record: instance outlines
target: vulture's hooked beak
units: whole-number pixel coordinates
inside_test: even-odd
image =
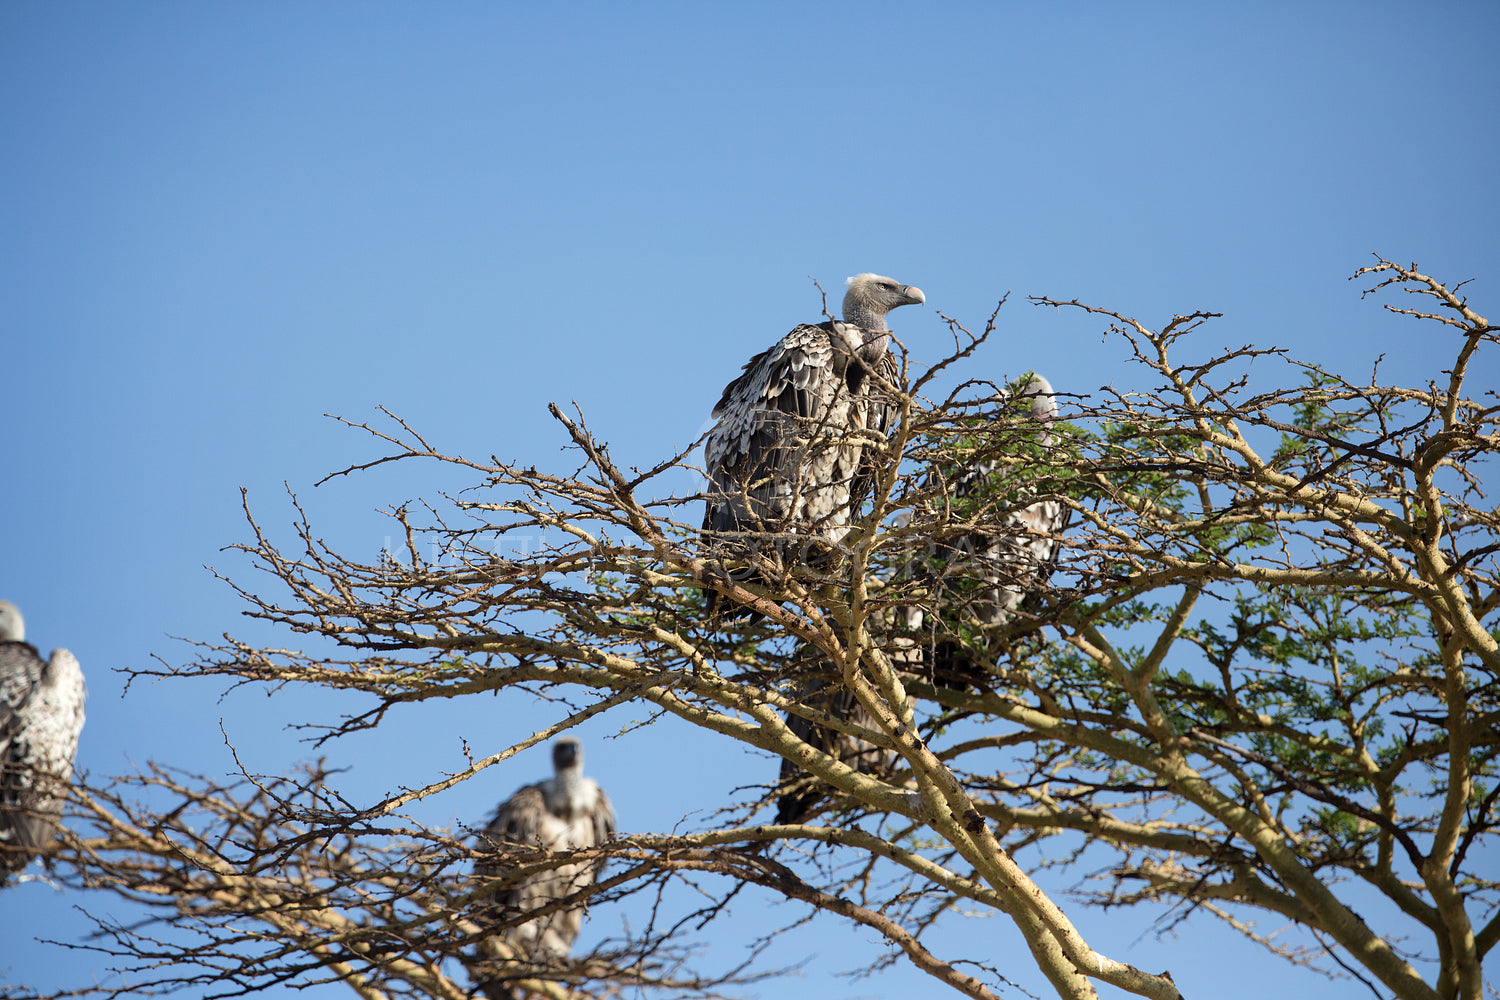
[[[902,304],[925,304],[925,296],[920,288],[913,286],[903,286],[901,290],[905,300]]]

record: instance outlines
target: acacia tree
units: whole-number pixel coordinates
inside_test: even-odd
[[[53,853],[61,881],[138,900],[154,920],[103,928],[129,974],[108,995],[181,985],[231,996],[277,982],[344,981],[361,997],[462,997],[497,969],[476,948],[485,935],[465,832],[422,828],[400,811],[614,706],[633,701],[793,762],[827,793],[803,823],[767,823],[780,788],[748,789],[690,833],[632,832],[589,852],[514,851],[512,877],[594,856],[610,858],[591,905],[635,892],[657,895],[650,926],[570,962],[541,968],[501,955],[502,976],[541,996],[604,995],[626,986],[704,996],[774,969],[690,967],[692,940],[746,884],[875,930],[906,960],[963,996],[990,998],[1005,980],[996,968],[945,947],[935,917],[956,904],[1004,913],[1060,997],[1096,997],[1100,981],[1139,996],[1176,1000],[1175,982],[1094,950],[1068,908],[1171,906],[1217,917],[1290,960],[1340,969],[1393,998],[1481,998],[1483,961],[1500,935],[1494,849],[1500,660],[1495,634],[1500,516],[1482,491],[1499,443],[1494,392],[1468,390],[1469,369],[1496,333],[1452,288],[1383,259],[1358,273],[1376,294],[1412,296],[1388,307],[1442,333],[1451,362],[1424,387],[1352,380],[1270,348],[1244,348],[1182,363],[1175,356],[1214,314],[1178,315],[1159,328],[1075,302],[1033,301],[1100,316],[1142,378],[1067,399],[1067,426],[1046,437],[1004,388],[973,381],[934,401],[934,377],[961,367],[998,321],[975,336],[953,321],[954,353],[929,369],[909,364],[893,391],[903,416],[879,463],[872,497],[834,564],[766,590],[717,573],[694,528],[701,501],[655,488],[691,451],[646,470],[620,469],[580,415],[551,410],[582,461],[572,473],[447,456],[402,421],[366,429],[389,448],[380,462],[436,462],[471,470],[474,490],[391,511],[407,549],[370,565],[331,551],[305,516],[293,545],[253,528],[243,551],[279,585],[269,596],[237,584],[252,616],[332,644],[307,653],[224,640],[192,662],[147,673],[327,687],[373,696],[372,710],[331,723],[333,736],[379,726],[393,706],[430,699],[543,691],[566,696],[554,724],[429,785],[378,801],[350,801],[327,770],[228,787],[161,767],[77,792],[71,832]],[[1017,613],[986,624],[967,614],[953,555],[961,539],[1014,529],[1011,514],[1042,497],[1065,504],[1072,517],[1053,579]],[[856,767],[786,722],[792,715],[890,753],[893,768]],[[1063,906],[1032,879],[1044,866],[1083,868],[1093,880]],[[500,556],[505,538],[542,529],[561,542],[522,557]],[[705,616],[706,588],[760,614],[754,622]],[[1254,925],[1267,914],[1306,930],[1300,946],[1281,945]],[[953,469],[994,467],[987,489],[954,492]],[[1249,362],[1283,364],[1284,383],[1266,390],[1250,382]],[[687,878],[707,902],[676,904],[667,889]],[[833,711],[829,685],[862,711]]]

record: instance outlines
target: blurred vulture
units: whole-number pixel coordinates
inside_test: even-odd
[[[506,855],[507,845],[561,853],[598,846],[615,836],[615,816],[610,800],[595,781],[582,775],[583,753],[579,740],[567,737],[553,743],[554,777],[519,789],[499,807],[476,843],[482,853],[475,865],[475,877],[481,880],[501,879],[515,866]],[[518,882],[495,889],[475,916],[480,923],[502,923],[593,886],[603,865],[602,859],[568,863],[527,876]],[[543,965],[567,957],[581,927],[587,901],[580,899],[546,915],[496,931],[495,938],[507,946],[519,961]],[[491,998],[509,998],[514,994],[497,979],[480,985]]]
[[[0,600],[0,886],[22,870],[56,835],[84,717],[85,686],[82,671],[75,657],[65,649],[55,649],[48,661],[43,661],[35,647],[25,642],[24,620],[15,604]]]
[[[921,290],[868,272],[849,278],[840,321],[798,325],[776,344],[747,362],[741,375],[729,383],[711,414],[716,421],[705,442],[705,465],[708,481],[703,527],[712,544],[738,562],[755,554],[779,567],[819,560],[841,541],[869,484],[871,436],[886,437],[895,418],[895,406],[876,382],[894,383],[897,370],[885,314],[901,305],[926,302]],[[733,578],[774,582],[742,568]],[[706,595],[711,614],[718,604],[716,593]]]
[[[928,584],[930,603],[949,628],[961,623],[994,626],[1010,623],[1045,584],[1059,556],[1062,531],[1067,527],[1068,511],[1058,500],[1043,499],[1007,512],[997,519],[985,511],[1007,487],[1006,467],[990,449],[989,459],[932,470],[927,485],[945,484],[947,499],[962,520],[980,522],[978,527],[938,542],[933,557],[923,562],[915,573]],[[900,635],[886,649],[900,670],[927,674],[946,684],[974,685],[982,681],[985,672],[951,642],[922,642],[926,614],[920,607],[905,607],[894,612]],[[800,738],[862,773],[889,775],[899,756],[866,740],[788,714],[787,724]],[[1047,450],[1057,442],[1052,429],[1059,412],[1050,382],[1034,374],[1017,390],[998,400],[1002,408],[1024,401],[1034,426],[1015,447]],[[787,759],[782,762],[777,823],[801,823],[830,792]],[[841,685],[813,678],[804,689],[803,703],[859,727],[879,732],[876,722]],[[994,525],[983,524],[989,515]]]

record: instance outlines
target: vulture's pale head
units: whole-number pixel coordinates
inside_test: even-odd
[[[18,608],[12,602],[0,600],[0,641],[24,641],[25,631],[24,621]]]
[[[552,750],[553,761],[556,772],[560,775],[566,771],[581,771],[583,760],[583,753],[580,741],[571,737],[565,737],[554,742]]]
[[[1030,410],[1033,417],[1046,423],[1052,423],[1057,417],[1059,409],[1051,383],[1043,376],[1033,373],[1028,383],[1021,392],[1028,400]]]
[[[904,285],[890,278],[870,273],[863,273],[847,279],[848,290],[843,302],[842,313],[844,320],[870,330],[888,330],[884,316],[890,310],[903,305],[925,303],[925,296],[920,288]]]

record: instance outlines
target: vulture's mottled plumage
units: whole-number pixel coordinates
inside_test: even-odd
[[[562,852],[596,847],[614,837],[616,820],[609,798],[594,780],[582,775],[583,757],[580,741],[570,737],[557,740],[552,749],[555,777],[519,789],[499,807],[476,843],[482,853],[475,865],[475,874],[480,880],[502,878],[512,867],[506,856],[506,844]],[[531,875],[519,882],[496,890],[476,919],[500,922],[537,909],[590,887],[596,880],[604,862],[596,860],[570,863]],[[543,964],[567,957],[581,927],[586,904],[582,899],[552,913],[498,931],[496,937],[514,952],[519,960]],[[496,980],[482,985],[490,997],[509,996],[509,991]]]
[[[927,578],[933,605],[944,617],[976,624],[1001,625],[1011,620],[1045,583],[1057,560],[1069,511],[1055,500],[1040,500],[1005,513],[997,523],[944,540],[918,572]],[[901,669],[937,675],[943,683],[972,683],[980,674],[972,664],[958,661],[951,643],[924,643],[911,636],[922,634],[926,613],[919,607],[897,608],[894,622],[912,646],[887,650]],[[805,740],[863,773],[890,774],[897,755],[860,738],[817,725],[790,714],[787,725]],[[1006,484],[1004,464],[991,457],[970,465],[942,470],[949,499],[963,516]],[[1059,413],[1051,384],[1035,374],[1003,403],[1025,400],[1037,432],[1025,436],[1028,445],[1047,450],[1056,443],[1051,429]],[[778,823],[792,823],[804,821],[829,790],[808,778],[794,763],[782,761]],[[804,701],[852,724],[878,732],[875,722],[844,687],[813,679],[807,686]],[[985,513],[970,514],[983,525]]]
[[[0,600],[0,885],[24,869],[31,859],[55,837],[84,719],[85,686],[82,672],[75,657],[65,649],[55,649],[48,661],[43,661],[36,648],[25,642],[24,620],[14,604]]]
[[[752,552],[773,566],[787,567],[822,558],[842,540],[870,477],[863,460],[873,435],[886,436],[894,415],[893,401],[881,394],[872,373],[889,385],[897,372],[885,313],[901,305],[925,302],[923,291],[874,274],[850,277],[840,320],[799,325],[768,350],[754,357],[725,389],[712,414],[716,421],[705,442],[705,464],[708,480],[703,528],[716,556],[730,562],[744,562]],[[754,579],[755,574],[740,570],[735,579]],[[710,592],[710,611],[717,602]]]
[[[1069,511],[1059,502],[1049,498],[1007,512],[993,528],[966,532],[940,546],[938,560],[926,568],[934,575],[934,598],[963,620],[993,625],[1010,621],[1030,595],[1034,594],[1046,581],[1056,563]],[[1034,374],[1005,401],[1025,402],[1037,430],[1026,435],[1025,445],[1045,451],[1056,444],[1056,435],[1051,431],[1059,413],[1053,388],[1045,378]],[[950,472],[948,489],[955,506],[971,508],[1005,485],[1006,473],[1003,464],[991,458]],[[983,523],[986,514],[981,510],[975,517]]]

